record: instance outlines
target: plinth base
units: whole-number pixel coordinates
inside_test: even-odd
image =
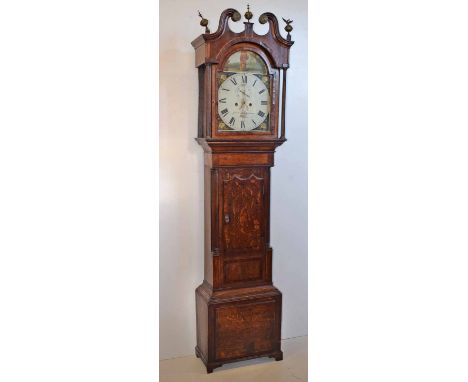
[[[204,283],[196,289],[197,323],[197,346],[195,350],[196,354],[204,363],[209,373],[226,363],[262,357],[271,357],[279,361],[283,357],[280,340],[281,336],[281,305],[282,299],[281,292],[271,285],[246,288],[231,289],[213,292],[208,283]]]

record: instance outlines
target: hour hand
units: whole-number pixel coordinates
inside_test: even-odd
[[[250,98],[250,96],[243,91],[242,90],[238,90],[246,96]]]

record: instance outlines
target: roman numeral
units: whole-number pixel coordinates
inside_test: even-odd
[[[257,79],[256,79],[253,84],[254,87],[257,81]]]
[[[232,117],[229,122],[229,125],[233,126],[232,125],[234,124],[235,120],[235,119],[236,118]]]
[[[230,79],[233,84],[236,85],[237,85],[237,82],[235,78],[233,77],[230,78]]]
[[[268,101],[261,101],[261,105],[268,105]]]
[[[242,81],[245,85],[247,82],[247,76],[246,75],[242,75]]]
[[[256,126],[257,126],[256,122],[253,120],[252,121],[255,127]]]
[[[226,103],[226,98],[221,98],[223,99],[219,99],[219,103]]]
[[[266,114],[261,111],[260,112],[259,110],[258,115],[263,118],[265,115]]]
[[[263,94],[261,93],[265,92],[266,89],[261,89],[263,90],[259,91],[259,94]]]
[[[224,88],[220,88],[225,91],[229,91],[231,90]]]
[[[245,125],[244,121],[241,121],[241,129],[245,129]]]
[[[222,110],[221,109],[221,114],[224,116],[228,114],[228,109],[227,108]]]

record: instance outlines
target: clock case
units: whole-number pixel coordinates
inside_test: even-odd
[[[217,31],[201,35],[191,43],[195,50],[195,60],[199,76],[199,97],[198,142],[204,150],[204,223],[205,227],[204,281],[196,290],[196,313],[197,339],[196,354],[204,363],[208,373],[225,363],[266,356],[281,360],[283,356],[281,349],[281,328],[282,294],[272,283],[272,249],[270,245],[270,169],[274,164],[274,153],[276,148],[286,141],[284,121],[286,82],[286,71],[289,66],[289,50],[293,42],[280,36],[277,19],[271,12],[260,15],[260,23],[269,23],[269,31],[264,35],[257,35],[253,30],[253,23],[244,22],[245,28],[243,32],[237,33],[230,30],[228,20],[238,21],[241,15],[234,9],[227,9],[221,14]],[[259,55],[267,65],[271,78],[270,131],[263,132],[241,131],[218,131],[217,76],[230,56],[240,50],[249,50]],[[280,93],[280,77],[283,73],[282,89]],[[279,128],[279,113],[281,109],[281,132]]]

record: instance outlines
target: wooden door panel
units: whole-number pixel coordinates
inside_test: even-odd
[[[247,252],[260,252],[264,250],[265,230],[265,170],[261,168],[238,168],[234,169],[224,170],[222,189],[222,214],[221,218],[223,247],[226,254],[233,254]]]

